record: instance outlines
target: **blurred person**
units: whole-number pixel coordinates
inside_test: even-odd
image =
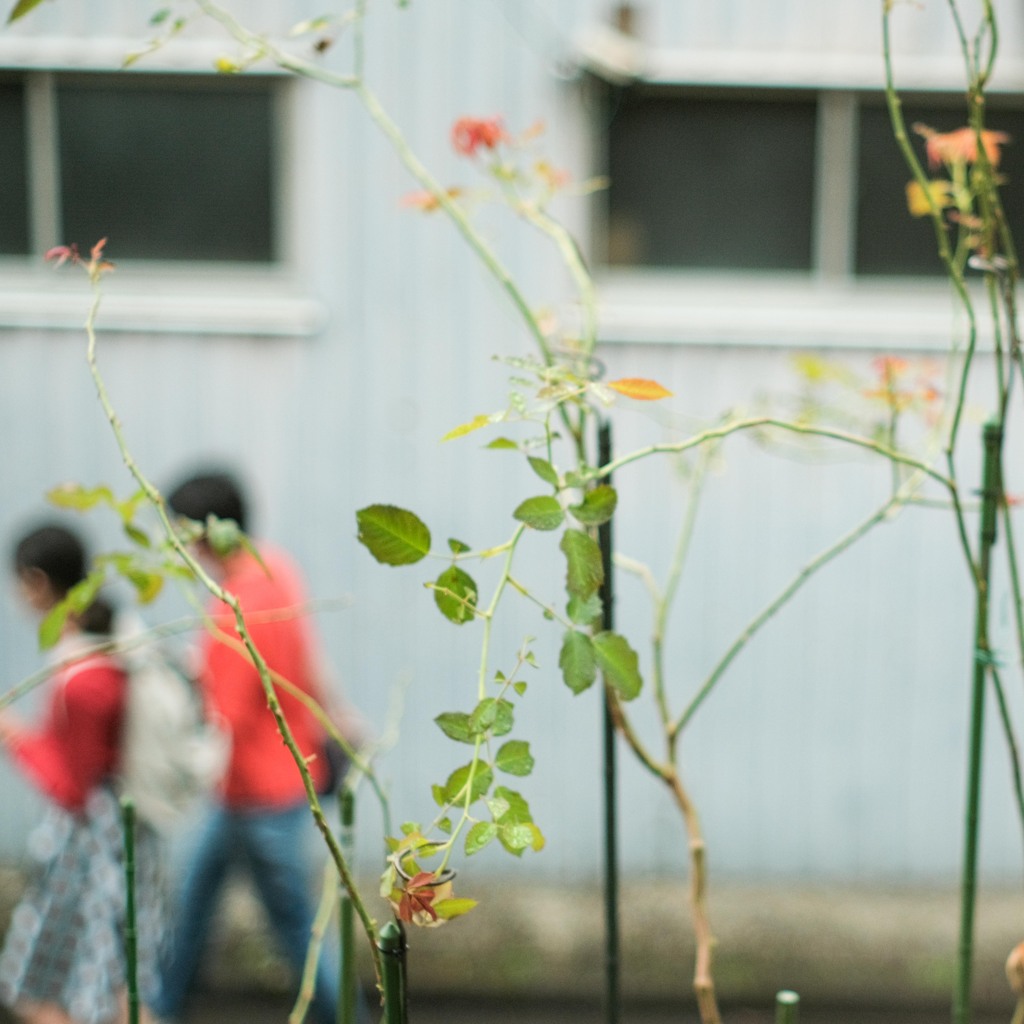
[[[102,599],[96,599],[82,614],[69,614],[51,656],[52,671],[42,722],[31,727],[10,709],[0,709],[0,740],[17,767],[48,802],[45,816],[28,840],[33,873],[13,915],[0,957],[0,1000],[27,1024],[112,1024],[128,1020],[125,948],[126,894],[123,827],[115,788],[128,677],[115,656],[101,648],[110,638],[114,610]],[[79,536],[60,525],[44,525],[22,536],[14,551],[14,569],[21,599],[42,619],[87,575],[87,556]],[[155,995],[163,920],[162,851],[156,833],[146,823],[137,820],[135,838],[139,990],[145,1003]]]
[[[231,753],[226,773],[185,872],[157,1010],[169,1021],[181,1017],[202,962],[219,895],[232,867],[245,868],[267,913],[271,929],[297,977],[303,969],[314,916],[307,845],[311,818],[301,774],[280,735],[258,673],[250,658],[240,651],[234,615],[226,604],[215,599],[208,610],[213,627],[202,639],[199,657],[201,686],[231,734]],[[204,533],[193,545],[196,557],[215,580],[240,602],[249,635],[270,669],[325,707],[328,695],[317,644],[305,610],[307,596],[297,568],[283,552],[263,543],[242,545],[220,554]],[[243,532],[248,528],[248,507],[240,483],[231,474],[218,472],[191,476],[169,493],[168,504],[174,513],[206,527],[211,516],[220,521],[233,520]],[[329,768],[324,751],[325,729],[300,699],[280,686],[274,687],[285,718],[319,791],[323,792]],[[337,1014],[340,972],[337,957],[325,945],[318,966],[310,1016],[320,1024],[333,1024]],[[355,716],[331,714],[348,741],[359,742]]]

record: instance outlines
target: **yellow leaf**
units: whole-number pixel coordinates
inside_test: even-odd
[[[608,383],[608,387],[626,396],[637,400],[652,401],[671,396],[671,392],[655,381],[643,378],[623,378]]]
[[[479,414],[470,421],[459,426],[446,433],[440,440],[447,441],[463,436],[479,429],[487,425],[491,422],[491,416],[486,414]]]
[[[952,187],[950,182],[943,180],[933,180],[928,183],[927,191],[916,180],[908,183],[906,187],[906,196],[909,213],[915,217],[922,217],[930,215],[933,205],[940,210],[949,204]]]

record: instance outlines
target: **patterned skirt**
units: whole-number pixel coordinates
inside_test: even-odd
[[[126,978],[125,935],[127,897],[124,870],[124,844],[118,799],[108,788],[93,791],[84,810],[76,815],[53,806],[29,838],[29,854],[33,871],[23,897],[15,909],[0,957],[0,1002],[13,1009],[23,1004],[55,1002],[80,1024],[108,1024],[118,1019]],[[138,822],[135,843],[135,895],[139,992],[144,1003],[157,992],[159,959],[164,936],[165,887],[160,839],[147,825]]]

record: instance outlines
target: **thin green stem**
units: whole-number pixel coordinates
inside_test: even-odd
[[[887,519],[903,503],[903,494],[912,492],[917,482],[912,478],[903,486],[898,494],[892,497],[871,515],[828,547],[803,567],[794,579],[759,613],[749,623],[722,656],[690,702],[670,728],[673,735],[681,733],[693,716],[717,685],[727,669],[750,641],[769,620],[776,615],[813,576],[875,527]]]
[[[713,446],[708,445],[700,450],[700,456],[690,486],[683,523],[671,561],[662,599],[655,610],[654,635],[652,639],[654,664],[656,668],[654,681],[656,699],[670,748],[670,756],[674,759],[675,737],[679,734],[671,728],[672,718],[666,691],[664,664],[664,640],[667,630],[667,620],[681,581],[683,571],[691,545],[706,472],[714,451]]]
[[[350,895],[369,942],[375,970],[380,973],[380,956],[376,941],[376,927],[357,889],[354,877],[334,834],[324,815],[304,756],[298,747],[278,700],[268,665],[253,641],[237,598],[213,579],[186,547],[172,524],[162,495],[140,469],[129,450],[120,421],[110,400],[96,358],[96,322],[102,295],[99,285],[99,272],[90,272],[94,295],[86,323],[88,363],[101,405],[111,426],[123,462],[156,511],[170,545],[184,564],[207,591],[230,609],[239,635],[256,670],[282,739],[298,767],[312,814],[334,860],[343,884]]]
[[[683,441],[654,444],[619,457],[595,472],[595,479],[601,479],[629,464],[656,454],[681,453],[736,433],[766,428],[774,428],[805,436],[831,439],[872,452],[890,461],[904,465],[934,480],[953,493],[957,490],[952,479],[936,470],[927,462],[905,453],[897,451],[870,438],[837,429],[816,426],[769,417],[753,417],[734,421],[704,430]]]

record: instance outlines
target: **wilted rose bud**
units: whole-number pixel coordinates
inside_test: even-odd
[[[1013,949],[1006,962],[1006,975],[1012,991],[1019,997],[1024,998],[1024,941]]]

